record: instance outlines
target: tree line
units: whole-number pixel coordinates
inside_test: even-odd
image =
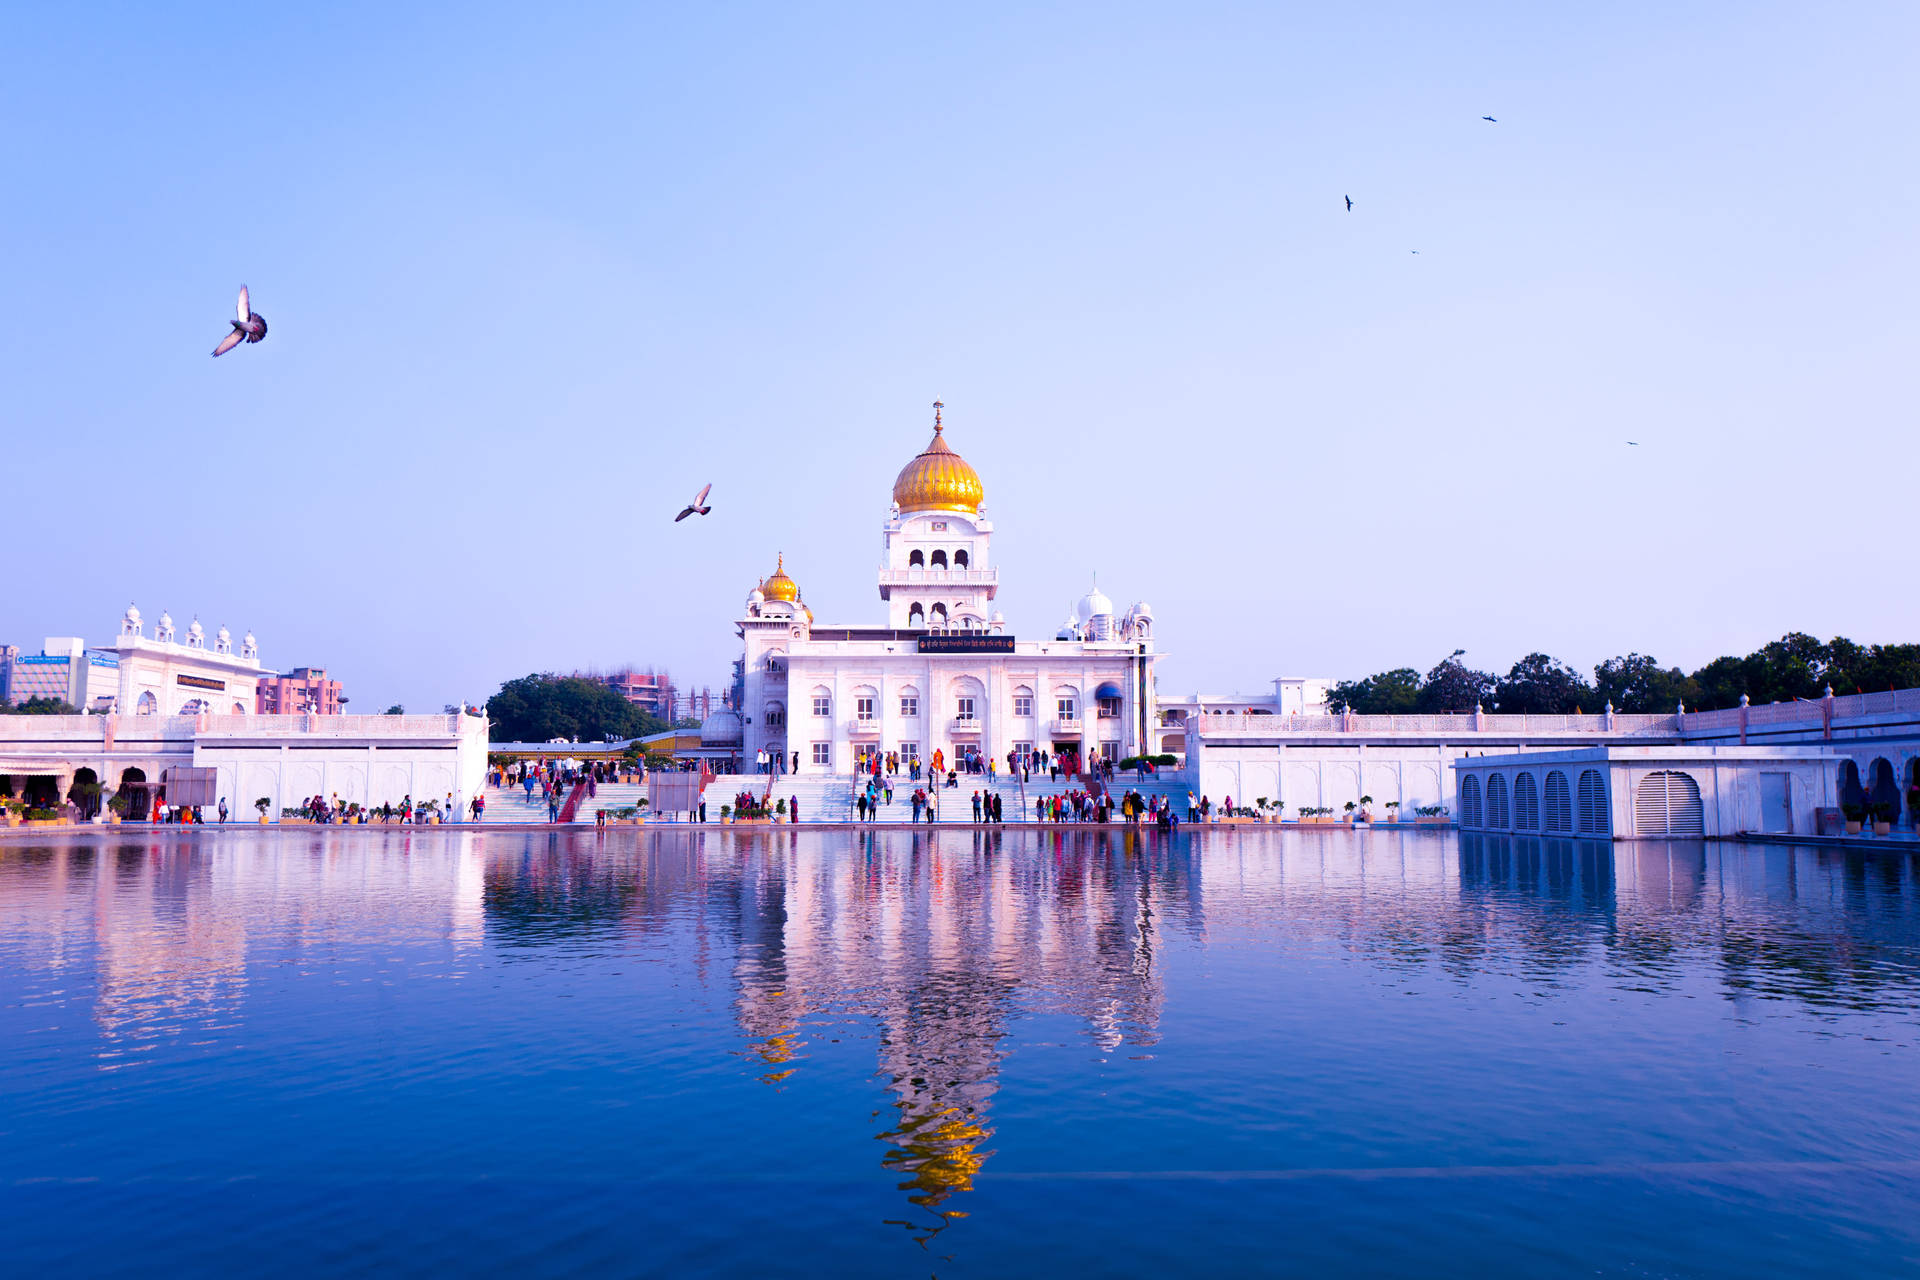
[[[1369,714],[1470,712],[1477,706],[1490,712],[1540,714],[1596,713],[1611,704],[1618,713],[1669,714],[1683,703],[1689,711],[1735,707],[1744,694],[1753,704],[1819,698],[1830,685],[1837,695],[1920,686],[1920,644],[1862,645],[1840,636],[1825,642],[1803,633],[1790,633],[1742,657],[1722,656],[1689,673],[1637,652],[1611,658],[1594,667],[1592,680],[1562,661],[1537,651],[1522,658],[1503,676],[1466,667],[1457,653],[1425,673],[1404,667],[1333,685],[1328,697],[1331,710]]]
[[[622,740],[661,732],[672,726],[631,702],[600,680],[576,676],[560,676],[536,673],[508,681],[487,702],[491,736],[495,741],[544,742],[557,737],[589,742],[604,741],[609,735]]]

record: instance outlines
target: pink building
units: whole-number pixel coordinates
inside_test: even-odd
[[[292,714],[308,712],[323,715],[340,715],[349,699],[343,695],[341,682],[328,678],[326,669],[302,667],[280,675],[261,677],[257,690],[257,713],[262,714]]]

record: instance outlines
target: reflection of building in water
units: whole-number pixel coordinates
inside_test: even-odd
[[[48,911],[28,897],[0,909],[0,926],[21,939],[26,967],[55,972],[90,966],[94,979],[94,1015],[109,1066],[127,1042],[223,1026],[239,1016],[247,996],[250,964],[275,961],[285,949],[342,938],[446,937],[456,950],[482,942],[482,889],[475,835],[459,834],[418,841],[402,833],[367,840],[366,833],[317,833],[306,841],[211,829],[159,828],[150,833],[56,846],[45,860],[44,884],[52,902],[89,901],[89,910]]]
[[[990,1153],[990,1111],[1009,1025],[1021,1013],[1067,1013],[1081,1018],[1101,1051],[1154,1043],[1164,993],[1154,955],[1162,920],[1191,920],[1184,895],[1192,883],[1187,860],[1165,852],[1174,842],[1153,834],[1065,830],[1045,835],[1049,856],[1002,857],[996,832],[863,835],[849,854],[816,841],[780,840],[741,870],[737,1018],[773,1084],[788,1078],[804,1059],[806,1024],[845,1015],[872,1018],[880,1033],[879,1059],[895,1113],[879,1137],[890,1146],[882,1164],[902,1175],[909,1201],[946,1219],[959,1214],[943,1205],[954,1192],[967,1190]]]

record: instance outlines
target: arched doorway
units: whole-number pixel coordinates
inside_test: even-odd
[[[1840,762],[1838,769],[1838,782],[1837,789],[1842,807],[1851,806],[1864,806],[1866,799],[1866,793],[1861,781],[1860,773],[1857,763],[1849,758]]]
[[[68,799],[74,803],[83,820],[91,820],[100,812],[104,799],[97,775],[92,769],[83,767],[76,771],[68,789]]]
[[[128,767],[121,775],[119,793],[127,798],[125,817],[132,821],[146,821],[151,815],[151,796],[144,771],[136,767]]]
[[[1890,761],[1883,757],[1874,759],[1869,766],[1868,779],[1867,803],[1875,815],[1873,821],[1896,822],[1901,812],[1901,798],[1893,767]]]
[[[1678,771],[1662,770],[1650,773],[1641,780],[1635,795],[1635,817],[1637,833],[1642,836],[1704,836],[1704,814],[1699,785],[1690,775]]]
[[[1460,783],[1461,825],[1467,828],[1479,828],[1483,823],[1481,788],[1478,780],[1473,774],[1467,774]]]
[[[1579,834],[1605,835],[1610,832],[1607,790],[1600,771],[1589,769],[1582,772],[1579,779],[1577,797],[1578,802],[1577,817]]]
[[[1486,826],[1493,830],[1507,830],[1511,828],[1511,818],[1509,806],[1509,787],[1504,775],[1493,773],[1488,776],[1486,787]]]

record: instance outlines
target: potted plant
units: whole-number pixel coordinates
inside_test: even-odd
[[[269,822],[268,811],[271,805],[271,798],[263,796],[255,800],[253,804],[258,813],[258,823],[266,826]]]
[[[44,826],[63,825],[58,810],[52,808],[34,807],[28,807],[25,811],[25,826]]]
[[[787,813],[787,802],[785,797],[779,797],[775,803],[775,813],[779,819],[784,820]]]
[[[1440,805],[1418,807],[1415,811],[1418,822],[1422,824],[1443,824],[1447,821],[1448,807]]]
[[[25,805],[19,801],[10,799],[5,802],[4,813],[5,825],[12,827],[19,826],[23,820]]]
[[[1847,834],[1856,835],[1861,833],[1863,822],[1866,816],[1866,808],[1863,804],[1855,803],[1842,803],[1842,808],[1845,821]]]
[[[1258,812],[1258,820],[1264,823],[1267,819],[1266,811],[1269,805],[1269,799],[1263,796],[1256,798],[1256,804]]]
[[[1882,836],[1890,834],[1895,805],[1890,801],[1871,802],[1868,807],[1875,835]]]
[[[1398,811],[1400,807],[1400,801],[1390,801],[1385,803],[1383,807],[1388,811],[1388,821],[1396,823],[1400,820]]]
[[[732,821],[732,814],[733,812],[731,804],[722,804],[719,811],[723,825],[730,825]]]
[[[131,807],[130,800],[124,793],[117,792],[107,799],[105,808],[109,816],[109,825],[117,825],[126,819]]]
[[[422,803],[421,808],[425,813],[428,825],[438,825],[441,820],[439,812],[439,805],[437,800],[427,800]]]
[[[1344,821],[1346,825],[1351,825],[1354,820],[1354,814],[1357,807],[1356,802],[1350,801],[1344,803],[1343,807],[1344,813]]]

